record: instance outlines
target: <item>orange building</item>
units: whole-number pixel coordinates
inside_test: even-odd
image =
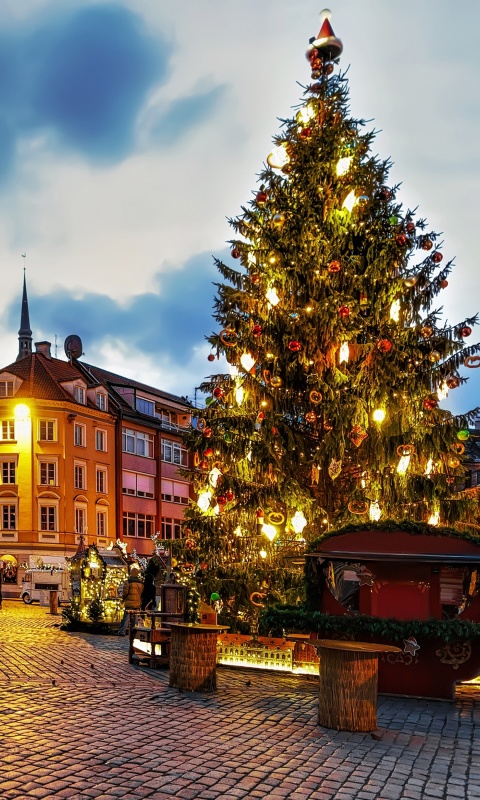
[[[37,342],[33,353],[25,281],[17,361],[0,370],[0,562],[5,562],[4,595],[19,596],[24,565],[33,566],[39,561],[49,564],[60,564],[75,553],[81,533],[87,543],[105,547],[119,538],[125,541],[130,554],[151,556],[153,549],[152,536],[157,533],[167,540],[180,537],[184,511],[189,501],[191,484],[179,475],[178,468],[188,466],[188,454],[181,441],[182,430],[190,424],[190,407],[187,400],[79,361],[83,346],[77,336],[69,336],[64,344],[69,361],[52,358],[49,342]]]

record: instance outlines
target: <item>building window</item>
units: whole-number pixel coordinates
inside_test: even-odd
[[[96,468],[96,493],[107,494],[107,470],[103,468]]]
[[[74,469],[74,489],[86,489],[86,469],[85,465],[81,464],[75,464]]]
[[[177,539],[181,538],[181,521],[177,519],[162,517],[161,527],[163,539]]]
[[[128,512],[123,512],[123,536],[136,536],[142,538],[149,538],[153,535],[154,529],[154,517],[150,515]]]
[[[13,381],[8,381],[4,380],[0,382],[0,398],[12,397],[14,393],[13,388],[14,386]]]
[[[154,452],[154,435],[141,432],[136,430],[123,428],[122,433],[122,451],[146,457],[153,458]]]
[[[97,393],[96,396],[96,404],[99,409],[103,411],[107,411],[107,398],[106,394],[102,393]]]
[[[50,505],[40,505],[40,531],[57,531],[57,510],[56,506]]]
[[[75,507],[75,532],[78,534],[84,534],[86,531],[86,509],[82,507]]]
[[[74,386],[74,398],[78,403],[85,404],[85,390],[83,387],[79,386],[75,385],[77,386]]]
[[[182,466],[187,466],[188,462],[187,449],[178,443],[168,440],[162,439],[162,460],[169,463],[173,463]]]
[[[6,461],[1,463],[1,479],[3,484],[16,484],[16,463],[13,461]]]
[[[184,505],[188,505],[189,499],[189,484],[176,481],[166,480],[162,480],[162,492],[161,497],[163,501],[176,503]]]
[[[82,424],[74,423],[74,442],[75,446],[84,447],[86,446],[86,426]]]
[[[154,498],[155,494],[155,476],[126,471],[123,471],[122,479],[123,483],[122,489],[125,494],[148,498]]]
[[[106,431],[102,429],[96,429],[95,434],[95,446],[97,451],[106,452],[107,449],[106,444]]]
[[[137,396],[136,401],[136,410],[143,414],[151,416],[155,416],[155,406],[154,402],[145,399]]]
[[[39,461],[40,479],[40,485],[57,485],[56,468],[57,467],[56,462],[46,461]]]
[[[2,440],[11,440],[9,441],[15,440],[15,428],[13,419],[9,420],[3,420],[1,423],[1,429],[0,434]]]
[[[2,530],[12,530],[16,529],[16,504],[5,504],[1,506],[1,518]]]
[[[96,511],[96,535],[99,537],[105,537],[107,533],[107,511]]]
[[[56,420],[39,420],[39,441],[56,441]]]

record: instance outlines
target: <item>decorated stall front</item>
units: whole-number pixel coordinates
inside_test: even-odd
[[[72,604],[78,611],[80,622],[93,623],[115,624],[121,621],[123,614],[122,588],[128,577],[128,566],[122,551],[116,547],[109,549],[99,548],[93,544],[87,547],[80,546],[77,552],[72,558],[70,564],[71,568]]]
[[[286,608],[265,615],[265,624],[312,631],[312,638],[318,637],[387,643],[401,647],[402,653],[381,653],[379,663],[379,692],[453,699],[456,683],[473,679],[480,674],[480,538],[468,532],[411,523],[395,524],[370,523],[324,536],[314,544],[307,558],[307,607],[302,609]]]

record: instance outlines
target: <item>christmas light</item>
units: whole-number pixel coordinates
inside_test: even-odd
[[[439,388],[438,388],[436,393],[439,401],[440,401],[447,398],[448,396],[449,390],[446,382],[443,382]]]
[[[346,197],[343,202],[342,208],[343,208],[351,212],[356,203],[356,198],[354,190],[352,190]]]
[[[339,353],[339,364],[346,363],[348,363],[349,359],[349,345],[346,341],[340,346]]]
[[[401,475],[404,475],[409,467],[411,455],[405,455],[400,457],[397,467],[397,473]]]
[[[241,537],[243,536],[243,533],[240,525],[236,525],[238,526],[234,529],[234,535],[240,538]]]
[[[369,517],[371,521],[378,521],[380,518],[382,513],[380,507],[378,503],[378,501],[373,501],[370,503],[369,512]]]
[[[259,556],[260,554],[261,558],[266,559],[267,557],[267,552],[263,549],[259,551]]]
[[[220,470],[216,467],[215,467],[210,471],[209,476],[209,481],[210,485],[214,488],[216,488],[218,481],[222,474]]]
[[[430,475],[432,474],[433,470],[433,460],[430,458],[427,463],[425,471],[425,475],[429,476]]]
[[[203,512],[207,511],[210,505],[210,501],[212,497],[212,493],[209,491],[204,491],[199,494],[197,501],[197,505]]]
[[[276,536],[277,536],[277,532],[276,528],[272,525],[264,523],[261,528],[261,532],[266,535],[268,539],[269,539],[272,543]]]
[[[438,511],[433,511],[430,516],[428,520],[428,524],[435,526],[439,526],[438,525],[440,521],[440,516]]]
[[[242,354],[240,358],[240,362],[245,371],[249,372],[255,364],[255,360],[250,353],[247,352]]]
[[[243,403],[245,392],[242,386],[238,385],[235,390],[235,398],[236,402],[239,406]]]
[[[336,174],[340,177],[344,175],[349,171],[352,161],[352,157],[344,157],[339,159],[336,166]]]
[[[301,534],[303,530],[307,524],[307,521],[302,511],[297,510],[291,520],[291,525],[293,529],[296,534]]]
[[[270,305],[274,307],[277,306],[280,301],[280,299],[276,291],[275,287],[270,287],[267,291],[265,296]]]
[[[309,122],[314,118],[316,113],[314,103],[307,103],[297,112],[296,117],[296,121],[301,125],[305,125]]]
[[[267,162],[269,166],[275,169],[280,169],[290,162],[290,158],[287,149],[287,143],[282,143],[282,144],[273,149],[267,157]]]
[[[379,408],[380,409],[375,409],[372,416],[374,421],[381,424],[384,421],[386,414],[384,410]]]
[[[400,307],[401,309],[400,301],[401,300],[397,299],[392,302],[390,309],[390,317],[393,321],[398,322],[400,317]]]

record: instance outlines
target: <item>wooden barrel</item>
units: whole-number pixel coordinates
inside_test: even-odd
[[[216,676],[217,644],[218,626],[193,626],[180,624],[172,626],[172,633],[170,647],[170,663],[169,686],[182,690],[204,692],[213,691],[217,689]]]
[[[360,731],[374,731],[377,726],[377,709],[378,655],[374,653],[320,648],[318,720],[318,725],[337,730]]]

